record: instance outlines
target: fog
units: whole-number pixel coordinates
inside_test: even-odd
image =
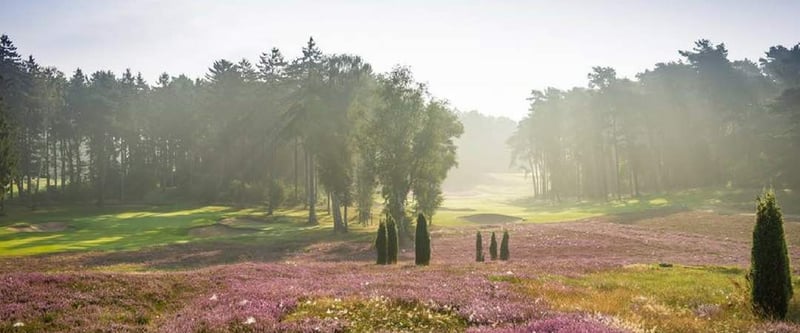
[[[800,47],[797,2],[598,1],[406,2],[134,1],[11,1],[0,6],[0,332],[581,332],[800,332],[800,300],[794,296],[800,235]]]

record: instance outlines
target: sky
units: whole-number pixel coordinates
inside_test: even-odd
[[[486,114],[521,119],[527,113],[530,90],[551,87],[566,89],[587,84],[586,76],[593,66],[613,66],[620,76],[632,77],[659,62],[679,60],[678,50],[691,49],[695,40],[703,38],[728,46],[730,59],[759,59],[770,46],[800,44],[800,1],[740,1],[732,0],[610,1],[590,0],[532,1],[380,1],[250,1],[240,0],[220,1],[88,0],[60,1],[0,0],[0,33],[9,35],[22,54],[32,54],[41,63],[71,73],[78,67],[87,72],[103,70],[140,72],[153,84],[160,73],[203,77],[215,59],[239,60],[245,57],[255,64],[260,54],[276,46],[289,58],[295,58],[311,35],[325,53],[359,54],[379,72],[389,71],[394,65],[409,65],[418,81],[427,83],[433,96],[449,100],[451,105],[462,111],[476,110]]]

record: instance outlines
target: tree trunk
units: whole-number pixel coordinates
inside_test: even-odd
[[[298,152],[299,144],[298,140],[300,140],[296,137],[295,136],[294,149],[294,195],[293,193],[295,203],[299,201],[298,198],[298,179],[299,175],[298,168]]]
[[[619,175],[620,169],[619,156],[616,123],[616,118],[612,116],[612,147],[614,159],[614,169],[615,185],[615,189],[617,200],[621,200],[621,196],[620,173]]]
[[[313,156],[310,152],[306,152],[307,169],[308,179],[308,213],[308,224],[319,224],[316,216],[316,189],[315,172],[313,172],[314,164]]]
[[[44,143],[44,162],[42,166],[45,172],[46,184],[46,189],[49,190],[51,183],[51,179],[49,170],[50,166],[50,138],[49,133],[46,129],[43,133],[45,142]],[[37,184],[38,187],[38,181]]]
[[[343,206],[343,213],[344,213],[343,218],[344,226],[346,232],[349,228],[348,224],[348,206],[349,205],[345,204]]]
[[[537,183],[535,170],[535,166],[533,162],[532,156],[528,156],[527,160],[530,173],[533,190],[533,194],[534,198],[536,198],[538,193],[537,192]]]
[[[103,208],[105,201],[104,192],[105,188],[105,184],[107,171],[107,166],[109,158],[106,154],[107,145],[105,137],[103,137],[100,143],[101,147],[99,154],[96,158],[98,165],[98,171],[97,198],[97,205]]]
[[[125,155],[126,149],[125,142],[120,138],[120,146],[119,163],[120,181],[119,198],[120,202],[123,202],[125,197],[125,175],[126,165],[128,161]]]
[[[347,232],[347,229],[342,219],[342,215],[340,207],[339,200],[335,194],[331,196],[330,195],[332,204],[332,212],[334,223],[334,232]]]
[[[82,176],[82,170],[81,151],[81,147],[82,143],[80,139],[78,139],[74,148],[75,162],[75,171],[74,173],[75,177],[74,181],[77,188],[79,188],[83,181]]]

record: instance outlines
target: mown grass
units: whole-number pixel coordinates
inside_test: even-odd
[[[689,267],[685,266],[663,267],[655,265],[635,265],[615,270],[596,273],[578,277],[548,276],[528,280],[512,279],[522,290],[533,297],[544,299],[557,310],[572,312],[599,314],[616,317],[635,331],[674,332],[749,332],[762,322],[751,311],[745,273],[742,269],[723,267]],[[797,297],[792,301],[788,321],[800,322],[800,301]],[[800,286],[800,281],[795,280],[795,290]],[[492,278],[501,280],[509,278],[499,276]]]
[[[692,210],[711,210],[723,214],[746,213],[754,210],[754,198],[760,193],[760,189],[708,188],[661,193],[644,194],[634,198],[625,196],[618,200],[578,200],[574,198],[564,198],[559,202],[531,198],[530,184],[519,174],[490,174],[491,185],[479,185],[472,190],[458,193],[448,193],[441,209],[434,215],[434,224],[441,226],[468,226],[476,224],[462,218],[474,214],[489,213],[506,215],[516,217],[527,223],[544,223],[570,221],[603,216],[621,216],[657,210],[669,211]],[[785,214],[800,214],[800,197],[791,190],[779,190],[778,199]]]
[[[435,310],[418,303],[403,302],[382,297],[368,299],[332,299],[328,298],[309,300],[300,303],[297,308],[283,320],[290,322],[312,318],[319,319],[331,319],[345,322],[345,330],[351,332],[385,331],[390,332],[462,332],[466,329],[467,321],[452,312]]]
[[[287,209],[279,211],[266,223],[237,224],[228,233],[210,237],[197,237],[190,232],[194,228],[213,225],[224,218],[252,216],[264,219],[263,207],[239,208],[224,206],[202,206],[180,205],[154,206],[113,206],[103,209],[92,206],[73,206],[49,207],[32,212],[19,206],[0,219],[0,256],[14,256],[73,251],[97,250],[104,251],[136,250],[156,245],[195,243],[216,240],[232,240],[238,242],[292,242],[321,239],[333,234],[330,216],[320,211],[321,224],[314,226],[304,224],[307,212],[301,209]],[[565,199],[559,203],[543,200],[534,200],[527,196],[530,192],[529,183],[519,174],[489,174],[491,185],[481,185],[469,191],[458,193],[448,193],[441,209],[432,218],[433,228],[473,226],[483,223],[500,224],[489,219],[484,222],[473,222],[464,218],[476,214],[498,214],[518,218],[524,223],[546,223],[577,220],[602,216],[634,216],[639,213],[649,214],[654,211],[670,212],[697,209],[711,209],[717,212],[747,212],[751,210],[753,199],[758,191],[728,189],[702,189],[663,194],[653,194],[613,201],[579,201]],[[48,222],[61,222],[68,226],[66,230],[45,232],[21,232],[8,227],[14,225],[31,225]],[[800,201],[791,191],[780,191],[779,200],[785,211],[792,212],[795,202]],[[372,232],[375,226],[363,227],[356,223],[350,225],[356,239],[369,241],[369,237],[361,237],[366,233]],[[624,223],[625,217],[617,220]]]
[[[306,225],[304,211],[295,209],[278,211],[274,217],[265,217],[262,208],[237,208],[225,206],[120,206],[101,209],[87,206],[66,206],[45,209],[32,212],[21,210],[0,218],[0,256],[15,256],[62,252],[91,250],[104,251],[136,250],[152,246],[231,239],[237,242],[294,242],[299,240],[318,239],[333,233],[329,216],[320,213],[321,223],[317,225]],[[218,221],[232,217],[254,217],[260,221],[249,221],[229,227],[236,232],[203,237],[194,237],[190,231],[196,228],[216,225]],[[67,225],[66,229],[58,231],[21,232],[9,226],[34,225],[47,222],[59,222]],[[363,229],[354,225],[352,234],[357,238]]]

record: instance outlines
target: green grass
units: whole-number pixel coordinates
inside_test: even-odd
[[[530,184],[519,174],[489,174],[492,184],[477,186],[473,190],[457,193],[448,193],[441,209],[435,214],[433,224],[440,226],[468,226],[476,224],[462,218],[469,215],[490,213],[518,217],[528,223],[544,223],[568,221],[604,216],[633,214],[656,210],[670,210],[674,211],[698,209],[711,210],[724,214],[751,212],[754,208],[754,198],[760,193],[759,189],[706,188],[658,194],[646,194],[636,198],[628,198],[624,197],[620,200],[598,201],[577,201],[573,198],[565,198],[559,204],[546,200],[534,200],[530,195]],[[783,190],[777,194],[784,213],[793,214],[800,212],[800,197],[789,190]]]
[[[173,205],[169,206],[112,206],[102,209],[91,206],[67,206],[48,208],[33,212],[17,207],[4,217],[0,217],[0,256],[13,256],[72,251],[97,250],[106,251],[135,250],[150,246],[202,242],[217,239],[247,242],[278,240],[288,242],[329,237],[332,233],[330,219],[325,213],[319,214],[323,222],[317,226],[309,226],[304,223],[307,212],[301,209],[280,210],[269,223],[243,223],[235,225],[231,232],[217,237],[195,237],[189,232],[194,228],[212,225],[223,218],[249,216],[263,217],[263,208],[258,207],[245,209],[222,206]],[[491,185],[480,185],[469,191],[447,194],[443,206],[432,219],[433,227],[460,227],[478,225],[463,218],[475,214],[500,214],[522,219],[526,223],[545,223],[576,220],[611,215],[621,216],[657,210],[711,209],[723,213],[751,212],[754,198],[758,191],[723,189],[692,190],[660,195],[656,194],[613,201],[576,202],[568,198],[559,203],[532,199],[528,182],[519,174],[489,174]],[[7,227],[14,225],[35,224],[55,222],[68,224],[67,230],[46,232],[19,232]],[[779,200],[785,211],[792,212],[796,202],[800,201],[791,191],[779,191]],[[353,223],[352,228],[356,235],[373,231],[374,226],[365,228]]]
[[[38,189],[39,193],[47,191],[47,178],[34,178],[31,183],[33,192],[36,192],[38,182]],[[18,197],[19,193],[18,188],[15,183],[14,186],[10,186],[6,189],[10,189],[5,195],[13,195],[13,197]],[[61,183],[60,179],[52,178],[50,180],[51,184],[49,185],[56,187],[60,187]],[[22,191],[27,191],[28,187],[27,182],[23,182],[22,187]]]
[[[151,246],[225,240],[239,242],[266,242],[273,241],[290,242],[302,239],[320,239],[333,233],[327,217],[323,212],[321,224],[312,226],[305,224],[305,212],[298,210],[280,210],[274,218],[264,219],[262,209],[254,208],[243,209],[223,206],[207,206],[199,207],[187,206],[143,207],[139,206],[99,208],[73,206],[34,211],[19,211],[0,218],[0,256],[15,256],[72,251],[98,250],[103,251],[136,250]],[[228,228],[239,232],[201,237],[193,236],[189,231],[195,228],[214,225],[218,221],[230,217],[256,217],[265,221],[246,221]],[[34,225],[48,222],[56,222],[67,224],[66,230],[47,232],[20,232],[8,227],[15,225]],[[359,226],[354,226],[353,237],[358,237],[361,231]]]
[[[615,270],[596,273],[578,277],[549,276],[528,280],[514,279],[510,280],[533,297],[541,297],[557,309],[563,311],[597,313],[615,318],[636,331],[654,330],[660,332],[699,332],[703,331],[732,332],[749,331],[762,322],[752,312],[749,304],[744,271],[738,268],[718,267],[689,267],[685,266],[663,267],[652,265],[636,265]],[[788,320],[795,322],[800,321],[800,305],[796,297],[792,302]],[[795,280],[795,290],[800,286],[800,281]],[[499,275],[495,280],[502,280],[507,278]]]

